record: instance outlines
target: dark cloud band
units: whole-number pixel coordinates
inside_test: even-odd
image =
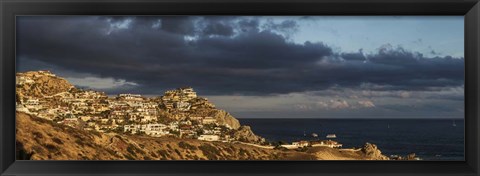
[[[460,86],[464,84],[464,59],[449,56],[429,58],[419,53],[408,51],[400,47],[383,46],[375,53],[337,53],[327,44],[316,42],[294,43],[288,40],[288,33],[297,32],[298,26],[295,21],[288,20],[278,23],[268,21],[262,25],[258,17],[199,17],[177,16],[145,17],[28,17],[17,17],[17,54],[19,70],[35,70],[40,68],[26,62],[34,60],[49,64],[54,68],[61,68],[80,73],[89,73],[103,77],[122,79],[137,83],[141,86],[135,89],[138,93],[151,94],[160,94],[166,89],[184,86],[191,86],[206,94],[218,95],[233,94],[258,95],[310,91],[327,89],[333,86],[358,87],[365,83],[387,85],[385,89],[411,90],[421,90],[433,87]]]

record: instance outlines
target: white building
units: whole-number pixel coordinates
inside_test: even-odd
[[[220,140],[220,136],[216,135],[200,135],[198,138],[198,140],[209,141],[218,141]]]
[[[32,113],[27,109],[29,108],[27,108],[23,105],[19,105],[21,104],[17,105],[16,106],[16,111],[27,113],[30,114],[28,113]]]
[[[209,124],[216,123],[216,119],[212,117],[204,117],[206,118],[202,119],[202,124]]]
[[[129,132],[133,134],[135,134],[139,132],[143,132],[147,135],[153,136],[157,137],[167,135],[169,134],[168,127],[167,125],[158,123],[156,124],[149,124],[141,125],[137,124],[129,125],[124,125],[124,132]]]
[[[191,106],[191,104],[187,102],[179,101],[178,103],[177,101],[174,105],[178,110],[182,111],[186,111],[190,110]]]
[[[299,148],[306,147],[309,145],[308,141],[299,141],[297,142],[292,142],[292,144],[288,144],[282,145],[281,146],[286,148],[289,149],[295,149]]]
[[[163,124],[147,124],[145,127],[144,132],[145,130],[145,134],[152,136],[163,136],[169,134],[169,132],[167,126]]]
[[[38,73],[48,76],[52,76],[52,77],[56,76],[56,75],[47,70],[40,70],[42,71],[38,71]]]
[[[140,94],[120,94],[117,96],[126,100],[135,100],[139,101],[143,100],[143,99]]]
[[[180,88],[181,94],[189,99],[192,99],[197,97],[196,92],[192,89],[194,88],[188,87],[186,88]]]
[[[27,109],[32,110],[37,110],[42,108],[41,104],[40,106],[40,101],[37,99],[28,99],[27,101],[23,103]]]
[[[16,85],[31,84],[35,83],[33,82],[35,81],[27,77],[21,76],[16,76]]]
[[[299,141],[297,142],[292,142],[292,145],[295,145],[301,148],[301,147],[305,147],[309,145],[308,141]]]
[[[129,132],[133,134],[134,134],[140,131],[140,129],[141,125],[124,125],[124,132]]]

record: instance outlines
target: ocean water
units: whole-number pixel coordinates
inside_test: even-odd
[[[284,141],[289,142],[308,139],[316,139],[311,136],[312,133],[317,133],[319,139],[326,139],[326,134],[336,134],[337,138],[335,140],[343,144],[343,148],[361,147],[367,142],[376,144],[383,153],[388,156],[393,155],[405,155],[413,153],[424,160],[464,160],[464,120],[440,119],[395,119],[391,120],[383,119],[239,119],[242,125],[249,125],[256,134],[265,138],[269,141]],[[452,126],[454,122],[457,126]],[[308,135],[304,136],[304,131]]]

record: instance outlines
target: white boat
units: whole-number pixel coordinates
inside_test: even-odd
[[[457,126],[455,122],[455,120],[453,120],[453,122],[452,126],[455,127]]]
[[[328,138],[336,138],[336,135],[334,134],[329,134],[325,137]]]
[[[314,133],[311,134],[313,138],[314,136],[315,138],[318,137],[318,134]]]

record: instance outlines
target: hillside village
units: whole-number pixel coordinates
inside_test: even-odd
[[[217,109],[207,98],[199,97],[192,87],[184,87],[166,91],[163,96],[153,97],[144,97],[139,94],[119,94],[113,97],[109,97],[103,92],[77,89],[66,80],[57,76],[49,71],[32,71],[24,73],[17,73],[16,79],[17,93],[16,110],[61,124],[82,130],[109,133],[147,135],[153,137],[173,137],[187,139],[196,139],[206,141],[239,142],[260,147],[274,149],[265,139],[254,134],[248,126],[241,126],[238,120],[225,111]],[[343,146],[335,141],[328,140],[324,141],[297,141],[290,144],[284,144],[280,146],[289,149],[302,148],[308,146],[322,146],[337,148]]]
[[[65,80],[62,84],[69,84],[57,92],[48,93],[40,92],[32,95],[28,90],[34,90],[39,87],[44,86],[40,78],[47,80],[62,79],[48,71],[18,73],[16,78],[17,92],[17,111],[29,114],[79,129],[90,131],[136,134],[143,134],[155,137],[169,136],[210,141],[219,141],[230,142],[234,140],[255,143],[263,143],[265,139],[255,136],[245,137],[235,136],[236,132],[248,128],[241,127],[238,121],[229,114],[217,108],[205,98],[198,97],[193,88],[187,87],[166,91],[163,96],[148,98],[138,94],[119,94],[114,97],[109,97],[103,92],[77,89]]]
[[[274,147],[263,138],[254,134],[248,126],[241,126],[238,120],[225,111],[217,109],[207,98],[198,97],[193,88],[187,87],[166,91],[163,96],[153,97],[144,97],[139,94],[119,94],[113,97],[109,97],[103,92],[77,89],[66,80],[57,76],[49,71],[33,71],[24,73],[17,73],[16,80],[17,91],[16,100],[16,110],[25,113],[78,129],[88,131],[94,131],[104,133],[109,133],[145,135],[153,137],[173,137],[185,139],[196,139],[206,141],[239,142],[259,147],[273,149]],[[310,146],[321,146],[333,148],[339,148],[343,145],[333,140],[321,140],[317,141],[296,141],[289,144],[276,145],[288,149],[295,149]]]

